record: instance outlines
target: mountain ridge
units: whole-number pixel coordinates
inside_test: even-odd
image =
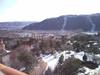
[[[23,30],[62,30],[64,23],[64,17],[67,17],[67,20],[65,21],[67,21],[65,25],[64,30],[76,30],[80,29],[84,31],[100,31],[100,20],[99,22],[100,18],[100,14],[98,12],[97,14],[85,15],[65,15],[53,18],[49,18],[44,20],[40,22],[33,23],[27,26],[23,27]]]
[[[25,22],[24,21],[22,22],[17,21],[15,22],[0,22],[0,30],[12,30],[21,29],[26,26],[34,22],[27,22],[29,21]]]

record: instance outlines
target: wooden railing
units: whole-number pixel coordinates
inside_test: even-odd
[[[2,64],[0,64],[0,71],[1,71],[6,75],[29,75],[25,73],[24,73],[12,68],[6,66]]]

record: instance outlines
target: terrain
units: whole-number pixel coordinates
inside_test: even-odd
[[[93,14],[89,15],[64,15],[59,17],[51,18],[46,19],[40,22],[33,23],[29,25],[24,27],[23,29],[26,30],[63,30],[61,29],[68,31],[69,30],[74,31],[75,30],[90,31],[99,31],[100,29],[100,20],[99,22],[100,18],[100,14]]]

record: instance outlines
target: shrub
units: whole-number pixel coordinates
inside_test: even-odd
[[[62,64],[64,59],[64,58],[63,54],[62,54],[59,59],[59,63]]]
[[[22,63],[23,63],[26,68],[26,72],[29,72],[34,66],[36,60],[35,59],[32,55],[33,54],[31,54],[27,52],[23,52],[18,55],[18,60]]]
[[[55,68],[55,73],[58,75],[76,75],[78,71],[78,69],[82,67],[81,62],[80,60],[73,58],[68,58],[70,59],[66,59],[62,65],[57,65],[56,70]]]

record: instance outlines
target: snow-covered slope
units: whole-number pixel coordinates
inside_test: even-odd
[[[74,56],[76,58],[81,60],[82,62],[83,60],[83,58],[84,52],[81,52],[77,53],[73,51],[70,51],[70,54],[68,51],[65,51],[61,52],[56,52],[55,54],[51,55],[52,54],[46,55],[41,55],[42,59],[46,62],[47,62],[49,68],[53,71],[58,63],[59,58],[63,53],[64,59],[64,60],[69,58],[70,57]],[[77,74],[80,75],[86,75],[84,74],[93,75],[100,75],[99,70],[100,72],[100,65],[98,68],[94,69],[90,69],[86,67],[82,67],[86,70],[85,73],[81,74],[83,73]],[[87,55],[89,56],[88,59],[88,60],[92,59],[91,55]]]

